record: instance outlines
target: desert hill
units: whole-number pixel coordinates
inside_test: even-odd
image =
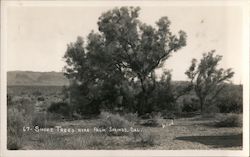
[[[10,86],[61,86],[68,85],[69,83],[67,79],[63,74],[62,72],[41,72],[23,71],[11,71],[7,72],[7,85]]]

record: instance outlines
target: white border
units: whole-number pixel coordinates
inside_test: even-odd
[[[60,156],[66,157],[77,156],[249,156],[249,52],[250,48],[249,31],[250,26],[249,23],[249,8],[250,4],[248,0],[228,1],[217,1],[213,0],[209,1],[191,1],[187,0],[183,1],[146,1],[140,0],[142,1],[2,1],[1,4],[1,80],[1,111],[1,122],[1,135],[0,139],[1,152],[0,156],[9,157],[23,156],[28,157]],[[7,33],[7,24],[6,11],[9,6],[13,6],[20,7],[24,6],[31,7],[35,6],[40,7],[47,7],[54,6],[58,7],[69,6],[116,6],[124,6],[122,5],[137,6],[184,6],[238,6],[242,7],[243,19],[243,41],[242,45],[243,49],[243,66],[244,64],[243,73],[243,92],[244,96],[243,99],[244,105],[243,110],[243,150],[235,150],[237,151],[229,150],[58,150],[46,150],[40,151],[36,150],[30,151],[31,150],[10,151],[6,149],[7,138],[7,124],[6,113],[7,109],[6,100],[6,73],[7,49],[6,45]]]

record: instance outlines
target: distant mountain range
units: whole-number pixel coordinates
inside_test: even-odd
[[[24,71],[11,71],[7,72],[7,85],[10,86],[62,86],[66,85],[65,86],[69,85],[69,83],[68,79],[64,76],[62,72],[42,72]],[[174,81],[171,83],[175,84],[180,85],[184,85],[188,82],[184,81]]]
[[[23,71],[10,71],[8,72],[7,73],[7,85],[10,86],[61,86],[68,85],[69,83],[69,82],[62,72],[41,72]]]
[[[69,80],[64,76],[62,72],[42,72],[24,71],[10,71],[8,72],[7,73],[7,85],[10,86],[65,86],[69,85]],[[179,86],[183,86],[187,85],[188,82],[186,81],[174,81],[173,79],[172,83],[175,85]]]

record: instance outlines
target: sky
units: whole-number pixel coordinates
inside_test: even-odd
[[[81,36],[85,38],[91,30],[97,31],[97,21],[99,16],[104,12],[113,8],[115,6],[105,7],[44,7],[39,6],[33,7],[8,7],[7,14],[7,71],[17,70],[28,71],[61,71],[65,63],[62,58],[69,43],[76,41],[77,36]],[[240,8],[235,6],[226,7],[220,6],[184,6],[160,6],[156,7],[144,6],[141,9],[139,18],[141,21],[154,26],[156,21],[163,16],[167,16],[171,22],[170,28],[172,32],[177,34],[180,29],[187,33],[187,45],[172,55],[165,63],[164,68],[172,70],[172,76],[173,80],[187,80],[185,72],[190,65],[192,58],[200,59],[202,54],[214,49],[216,50],[216,54],[224,56],[219,66],[223,68],[232,68],[235,74],[232,80],[235,83],[241,83],[243,78],[242,47],[242,13]],[[156,73],[161,74],[160,69]]]

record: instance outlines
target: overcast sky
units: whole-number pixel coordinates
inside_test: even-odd
[[[42,71],[61,71],[65,64],[62,58],[66,50],[67,44],[76,40],[77,36],[81,36],[85,38],[92,29],[96,31],[98,17],[104,12],[114,7],[9,7],[7,11],[7,65],[8,71],[17,70]],[[155,23],[161,16],[168,16],[171,22],[171,29],[175,34],[180,30],[187,32],[187,46],[172,55],[165,63],[165,68],[172,69],[173,80],[186,80],[185,72],[189,66],[192,58],[200,59],[203,53],[215,49],[217,54],[224,55],[220,67],[227,68],[232,68],[235,73],[233,80],[234,83],[240,83],[242,80],[242,40],[242,13],[240,8],[236,7],[165,7],[141,7],[140,16],[140,20],[148,24],[155,25]]]

